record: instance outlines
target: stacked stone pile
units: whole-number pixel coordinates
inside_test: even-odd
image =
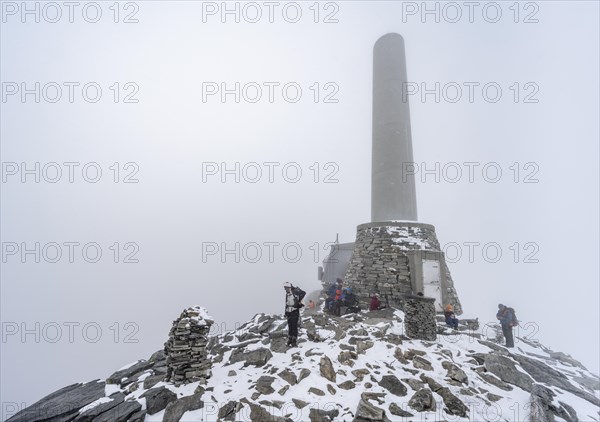
[[[407,296],[404,301],[405,317],[405,328],[407,336],[417,339],[432,341],[436,340],[437,327],[436,322],[436,315],[433,298],[418,296]]]
[[[210,377],[212,363],[207,354],[208,335],[213,321],[204,308],[196,306],[184,310],[178,319],[174,321],[164,348],[167,358],[167,369],[166,380],[178,384],[184,384],[198,381],[202,384],[206,383],[206,379]]]

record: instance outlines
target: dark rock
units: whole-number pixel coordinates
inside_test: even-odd
[[[153,387],[158,383],[162,381],[164,381],[164,375],[160,374],[162,375],[153,375],[149,376],[144,379],[143,384],[144,389],[149,389]]]
[[[131,415],[127,421],[128,422],[144,422],[147,412],[146,410],[140,410],[135,413]]]
[[[345,390],[349,390],[355,388],[356,384],[352,381],[350,380],[348,380],[338,385],[339,388]]]
[[[292,401],[298,409],[302,409],[308,405],[309,403],[306,402],[298,399],[292,398]]]
[[[278,394],[282,396],[287,392],[290,387],[290,385],[285,385],[285,386],[281,388],[278,392]]]
[[[79,409],[91,403],[96,400],[105,396],[105,382],[92,381],[85,384],[78,383],[63,388],[47,396],[30,406],[22,410],[10,418],[5,422],[35,422],[44,420],[57,419],[71,415],[73,419],[78,415]]]
[[[339,415],[339,409],[323,410],[315,408],[310,408],[309,418],[311,422],[331,422],[335,420],[333,419]]]
[[[486,396],[490,401],[494,402],[498,401],[504,397],[497,395],[496,395],[492,393],[488,392],[486,395]]]
[[[359,382],[363,380],[364,376],[369,375],[370,373],[370,371],[368,369],[364,368],[360,369],[357,369],[350,372],[356,377]]]
[[[134,413],[138,412],[142,409],[142,405],[138,402],[134,400],[129,400],[123,402],[107,411],[101,414],[92,421],[97,422],[124,422],[128,420]]]
[[[396,403],[392,403],[389,407],[390,413],[396,416],[399,416],[404,418],[409,417],[415,416],[411,413],[404,410],[398,405]]]
[[[447,371],[447,376],[452,379],[460,383],[466,384],[468,382],[468,378],[465,372],[453,363],[447,361],[443,361],[442,365]]]
[[[335,383],[336,381],[336,374],[333,368],[333,366],[331,360],[326,356],[322,356],[319,364],[320,370],[321,375],[330,381]]]
[[[125,398],[125,394],[118,392],[110,396],[112,400],[108,402],[100,404],[94,407],[83,412],[78,416],[74,420],[74,422],[91,422],[94,418],[103,413],[118,405],[123,402]]]
[[[235,401],[230,401],[224,405],[219,409],[219,413],[218,417],[220,421],[228,421],[235,422],[235,414],[241,410],[242,404]]]
[[[597,406],[600,406],[600,400],[599,398],[576,387],[572,384],[564,374],[550,367],[543,362],[520,355],[513,355],[513,358],[519,362],[524,370],[532,376],[535,381],[558,387],[576,395],[577,396]]]
[[[289,419],[282,417],[273,415],[266,410],[262,407],[256,404],[250,403],[249,405],[251,409],[250,418],[251,422],[287,422]]]
[[[387,390],[391,393],[397,396],[406,396],[407,392],[407,388],[396,376],[392,375],[386,375],[382,377],[381,381],[379,381],[379,385]]]
[[[442,385],[438,383],[433,379],[423,374],[420,377],[422,381],[426,383],[432,391],[436,392],[441,389],[442,389]]]
[[[432,371],[433,369],[431,362],[424,358],[420,356],[414,356],[413,359],[413,364],[415,368],[421,369],[429,371]]]
[[[369,340],[365,341],[358,341],[356,344],[357,353],[360,354],[364,354],[366,351],[374,346],[373,342]]]
[[[161,411],[170,403],[177,400],[177,395],[165,387],[163,386],[157,388],[153,388],[147,391],[140,396],[140,398],[146,398],[146,406],[148,414],[152,415]]]
[[[182,397],[175,401],[168,404],[166,408],[165,413],[163,417],[163,422],[179,422],[184,413],[188,411],[198,410],[204,407],[204,404],[201,399],[201,394],[194,394],[194,395]]]
[[[497,377],[496,376],[486,372],[480,372],[479,375],[482,379],[488,383],[493,385],[501,389],[506,391],[510,391],[514,388],[510,385],[505,383]]]
[[[462,417],[466,417],[468,410],[467,406],[458,398],[446,387],[444,387],[435,392],[441,396],[449,412],[449,413]]]
[[[124,379],[128,379],[130,380],[135,377],[141,375],[145,371],[151,368],[154,364],[154,362],[141,360],[136,363],[125,369],[117,371],[107,378],[106,381],[107,384],[121,384]]]
[[[309,369],[305,368],[303,368],[300,372],[299,376],[298,377],[298,383],[302,381],[304,379],[309,376],[311,372]]]
[[[424,387],[424,382],[420,381],[416,379],[410,378],[403,378],[402,381],[403,381],[409,385],[413,390],[417,391]]]
[[[432,393],[430,389],[423,388],[416,392],[411,398],[408,403],[408,407],[409,406],[418,412],[429,411],[436,411],[436,403]]]
[[[241,349],[236,349],[232,351],[229,361],[229,364],[238,363],[236,362],[245,361],[245,366],[252,365],[259,367],[264,366],[273,356],[270,350],[265,348],[261,348],[250,351],[244,351]]]
[[[294,385],[298,383],[298,381],[297,377],[293,372],[288,369],[286,369],[282,371],[277,375],[286,381],[291,385]]]
[[[361,399],[358,405],[353,422],[369,422],[373,421],[375,422],[386,421],[388,420],[383,409],[381,409],[373,405],[364,399]]]
[[[517,369],[515,363],[509,358],[494,352],[487,355],[484,364],[486,369],[493,374],[498,376],[502,381],[519,387],[526,391],[531,392],[533,382],[532,378]]]
[[[275,391],[271,386],[271,385],[275,379],[274,377],[268,376],[262,376],[258,378],[256,385],[256,390],[262,394],[266,394],[265,395],[274,393]]]
[[[325,392],[317,388],[313,387],[309,388],[308,392],[319,396],[325,396]]]

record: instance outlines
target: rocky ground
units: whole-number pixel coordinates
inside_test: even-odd
[[[287,324],[281,316],[258,314],[238,330],[211,337],[207,345],[208,356],[213,363],[210,379],[179,385],[164,381],[168,363],[164,350],[157,351],[147,360],[141,360],[119,370],[106,379],[68,386],[46,397],[12,417],[9,422],[132,421],[312,421],[525,421],[600,421],[600,380],[570,356],[551,350],[532,340],[517,338],[515,349],[507,349],[481,336],[472,320],[456,333],[439,321],[437,341],[410,340],[405,334],[403,312],[390,309],[335,317],[316,312],[304,315],[298,348],[286,347]]]

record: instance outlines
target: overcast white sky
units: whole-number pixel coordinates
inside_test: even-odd
[[[598,174],[599,56],[598,2],[478,3],[471,12],[463,3],[427,3],[441,15],[423,14],[421,2],[368,2],[276,3],[270,23],[268,5],[239,3],[240,22],[231,14],[221,16],[221,2],[120,2],[117,14],[112,2],[98,3],[103,12],[95,24],[96,8],[84,2],[69,15],[68,6],[39,3],[40,23],[33,14],[21,15],[21,2],[3,2],[0,34],[2,95],[0,128],[3,181],[1,187],[2,292],[1,402],[30,403],[69,383],[105,377],[122,366],[162,348],[172,322],[184,307],[197,304],[206,307],[222,328],[230,329],[259,312],[282,313],[284,281],[293,281],[309,291],[319,288],[316,269],[338,232],[342,242],[354,241],[356,225],[370,221],[372,46],[379,37],[391,31],[405,38],[409,81],[420,90],[439,88],[439,102],[434,93],[410,96],[414,160],[434,172],[417,177],[419,220],[435,225],[466,314],[493,322],[498,302],[514,306],[526,332],[554,350],[570,353],[595,372],[599,370]],[[233,89],[240,82],[240,103],[233,95],[210,95],[209,89]],[[40,242],[40,263],[33,252],[21,258],[22,246],[32,250]],[[87,244],[87,260],[92,261],[98,247],[103,254],[97,263],[86,262],[81,247]],[[222,164],[238,171],[220,181]],[[221,256],[222,249],[234,250],[238,241],[240,253]],[[70,262],[68,242],[79,242]],[[54,162],[58,163],[63,176],[58,180]],[[103,95],[92,102],[98,86]],[[259,86],[263,96],[253,103]],[[453,103],[459,86],[463,96]],[[62,256],[55,259],[58,243]]]

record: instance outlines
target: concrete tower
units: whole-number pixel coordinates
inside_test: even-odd
[[[417,207],[414,175],[403,175],[404,163],[413,163],[413,158],[409,107],[408,98],[403,98],[403,92],[407,79],[404,39],[398,34],[390,33],[381,37],[375,44],[373,52],[373,100],[372,135],[372,163],[371,222],[397,220],[417,221]]]

